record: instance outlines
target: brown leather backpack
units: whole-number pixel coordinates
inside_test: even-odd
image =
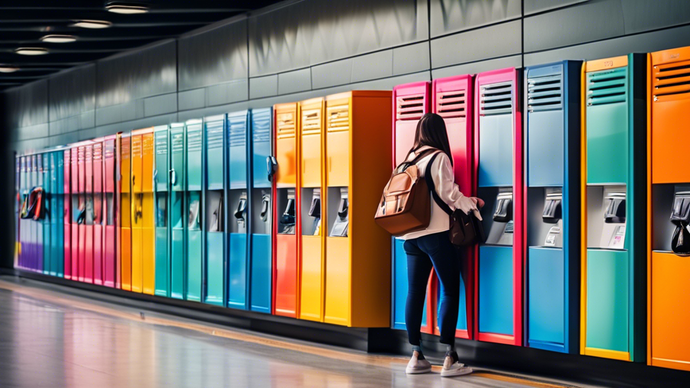
[[[426,180],[422,178],[416,163],[423,158],[433,153],[441,152],[435,149],[428,149],[418,153],[413,160],[401,163],[393,172],[384,190],[375,215],[375,222],[384,229],[395,236],[401,235],[428,227],[430,220],[430,191]]]

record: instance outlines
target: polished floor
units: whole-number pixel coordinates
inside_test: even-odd
[[[497,371],[479,370],[473,375],[447,379],[440,378],[438,366],[432,374],[407,377],[404,371],[406,360],[400,357],[375,355],[280,338],[137,310],[67,294],[37,282],[0,278],[0,388],[113,387],[277,387],[282,388],[307,387],[559,387],[564,385],[554,382],[504,374]]]

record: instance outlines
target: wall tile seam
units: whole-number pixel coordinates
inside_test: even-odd
[[[264,73],[251,76],[251,66],[248,66],[250,74],[250,78],[255,78],[276,75],[298,71],[308,69],[319,66],[365,56],[409,46],[429,42],[431,39],[419,39],[402,44],[389,46],[363,52],[353,55],[315,63],[305,66],[292,68],[277,72]]]
[[[591,41],[584,41],[572,44],[562,46],[547,48],[547,49],[531,51],[523,51],[522,55],[553,51],[558,50],[589,44],[604,42],[628,37],[632,37],[637,35],[641,35],[684,27],[690,26],[690,22],[685,23],[677,24],[660,28],[642,31],[635,32],[633,33],[593,40]],[[524,42],[524,35],[523,40]]]
[[[524,16],[518,16],[506,19],[503,19],[499,21],[486,23],[468,28],[454,31],[434,36],[425,40],[431,41],[455,35],[472,32],[486,28],[492,27],[513,22],[524,19]]]

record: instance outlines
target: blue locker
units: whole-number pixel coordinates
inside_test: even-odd
[[[205,264],[206,288],[204,302],[221,306],[225,306],[225,238],[224,233],[226,226],[224,222],[226,211],[223,206],[225,191],[225,144],[226,114],[209,117],[204,120],[205,134],[205,161],[206,185],[204,202],[206,206],[205,215],[205,251],[206,257]]]
[[[167,125],[154,127],[154,144],[155,162],[154,179],[155,201],[155,269],[154,294],[159,296],[170,297],[170,270],[171,266],[170,245],[170,233],[168,212],[169,202],[169,189],[170,153],[169,148],[170,142],[169,138],[170,132],[170,128]]]
[[[525,75],[527,102],[526,154],[527,187],[527,246],[525,334],[528,346],[547,350],[575,353],[579,351],[579,310],[580,240],[580,127],[581,61],[565,61],[559,63],[536,66],[526,69]]]
[[[248,183],[247,177],[248,173],[248,149],[247,144],[248,137],[249,111],[245,110],[227,114],[227,146],[228,176],[227,205],[228,213],[227,222],[228,238],[227,297],[227,306],[239,309],[247,309],[249,296],[248,289],[249,278],[248,241],[248,214],[249,210]]]
[[[393,328],[402,330],[406,330],[405,315],[405,308],[408,290],[407,263],[407,256],[403,248],[404,240],[393,238],[394,250],[394,267],[392,273],[393,277],[392,298],[393,307],[392,324]],[[429,332],[428,322],[427,318],[428,294],[425,300],[421,328],[422,332]]]
[[[186,156],[185,143],[185,125],[180,123],[171,124],[170,131],[170,200],[168,214],[171,235],[170,244],[170,297],[178,299],[184,299],[186,294],[187,275],[186,244],[187,214],[185,206],[186,200],[186,175],[185,160]]]
[[[272,219],[272,180],[275,169],[273,155],[272,108],[252,109],[251,114],[251,141],[248,148],[250,164],[250,184],[249,225],[251,232],[249,237],[251,270],[250,289],[250,310],[267,313],[271,313],[272,291],[272,256],[271,245]]]

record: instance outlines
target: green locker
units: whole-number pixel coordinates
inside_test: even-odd
[[[159,296],[170,297],[170,258],[169,251],[170,231],[168,227],[168,211],[169,191],[168,187],[169,181],[168,177],[169,171],[169,127],[166,125],[154,127],[155,157],[154,184],[155,196],[155,287],[154,293]]]
[[[203,122],[199,119],[186,121],[186,138],[187,206],[186,212],[187,230],[186,236],[187,242],[187,289],[186,300],[202,301],[203,267],[203,238],[202,223],[203,203],[202,198],[203,190],[202,159],[203,137]]]
[[[170,172],[169,176],[170,182],[170,201],[168,213],[169,223],[171,227],[170,250],[171,265],[170,270],[170,297],[183,300],[186,296],[186,272],[187,268],[186,257],[186,227],[187,223],[185,218],[186,184],[185,179],[186,175],[185,162],[186,157],[185,142],[185,125],[180,123],[170,125]]]

